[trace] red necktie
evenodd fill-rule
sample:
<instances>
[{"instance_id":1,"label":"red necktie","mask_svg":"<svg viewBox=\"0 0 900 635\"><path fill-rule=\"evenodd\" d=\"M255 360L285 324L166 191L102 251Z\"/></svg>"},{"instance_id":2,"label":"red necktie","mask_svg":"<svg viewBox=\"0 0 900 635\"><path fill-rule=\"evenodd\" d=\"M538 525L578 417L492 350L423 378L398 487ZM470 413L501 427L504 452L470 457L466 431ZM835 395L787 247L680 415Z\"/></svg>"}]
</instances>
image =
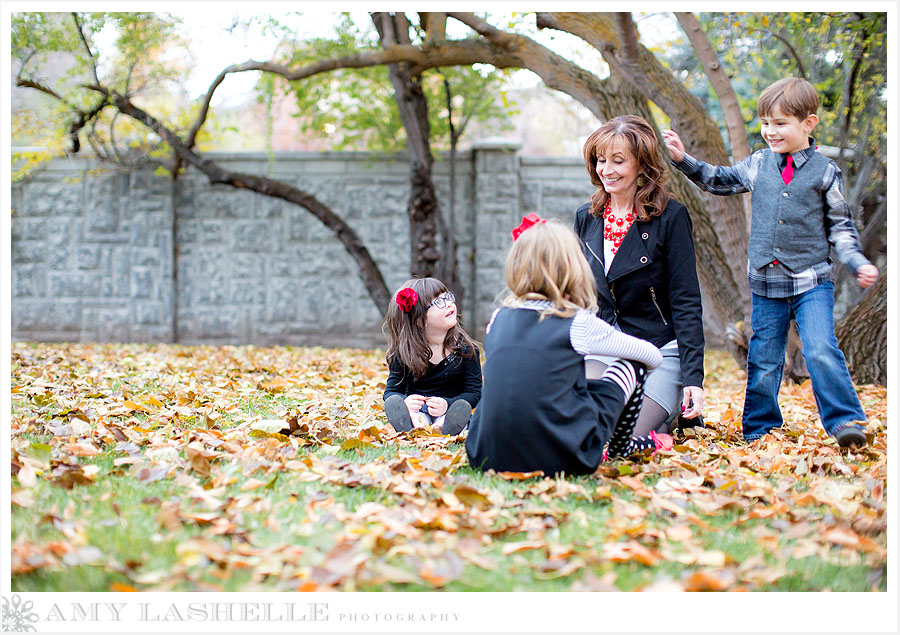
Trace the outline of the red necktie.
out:
<instances>
[{"instance_id":1,"label":"red necktie","mask_svg":"<svg viewBox=\"0 0 900 635\"><path fill-rule=\"evenodd\" d=\"M790 183L792 179L794 170L793 165L793 157L789 154L787 158L786 164L782 171L782 176L783 180L786 185Z\"/></svg>"}]
</instances>

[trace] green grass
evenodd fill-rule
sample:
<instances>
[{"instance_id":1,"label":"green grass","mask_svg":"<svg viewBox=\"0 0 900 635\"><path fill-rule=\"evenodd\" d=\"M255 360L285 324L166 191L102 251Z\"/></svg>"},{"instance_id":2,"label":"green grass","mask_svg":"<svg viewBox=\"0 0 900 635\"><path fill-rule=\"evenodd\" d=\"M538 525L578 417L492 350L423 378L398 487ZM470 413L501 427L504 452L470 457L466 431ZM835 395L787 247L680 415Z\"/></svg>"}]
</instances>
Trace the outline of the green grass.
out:
<instances>
[{"instance_id":1,"label":"green grass","mask_svg":"<svg viewBox=\"0 0 900 635\"><path fill-rule=\"evenodd\" d=\"M100 353L88 346L16 345L13 367L14 458L38 454L52 468L71 463L98 468L92 484L63 489L46 470L27 488L13 475L13 490L29 491L34 503L11 508L12 543L38 559L52 553L55 563L12 573L12 591L106 591L121 585L143 590L293 590L303 585L361 591L564 591L612 573L619 590L639 589L664 581L686 582L694 573L731 575L728 589L775 591L886 591L887 560L820 540L828 527L846 528L855 518L823 504L806 504L798 520L784 512L752 519L747 512L773 502L738 496L744 505L705 513L687 497L683 515L659 509L612 473L556 479L507 480L469 467L462 443L414 436L362 443L345 451L340 446L367 438L373 424L389 436L376 394L383 376L378 355L300 349L105 347ZM90 437L102 453L88 458L71 457L64 447L77 439L48 435L44 423L70 421L63 404L118 406L124 400L151 393L173 406L182 383L199 392L188 413L165 421L157 412L92 418ZM127 456L97 422L125 426L132 417L151 432L140 433L138 459L160 444L172 444L174 473L157 481L141 481L116 460ZM861 470L851 478L838 474L797 477L787 490L781 485L791 470L720 463L713 474L726 480L754 475L778 490L787 504L828 477L840 484L864 482L883 454L844 460ZM326 436L332 446L301 439L295 451L286 436L254 436L237 428L255 418L279 418L301 412L313 435ZM660 478L692 475L666 458L616 462L652 491ZM201 437L203 449L219 451L212 440L231 436L241 449L210 460L210 476L193 470L187 457L187 443ZM618 543L636 545L659 557L653 564L605 558L603 549ZM102 557L88 565L65 560L86 546L98 549ZM283 392L268 393L257 384L283 375L295 382ZM219 547L224 560L184 551L189 543ZM697 552L713 559L724 553L725 565L677 561ZM212 404L230 406L209 430L205 414ZM167 357L173 376L139 372ZM783 442L788 457L829 448L796 449L796 434ZM719 390L720 414L729 407L734 380ZM688 452L695 466L710 465L701 444ZM188 483L224 504L211 512ZM739 568L757 562L764 573L750 582ZM315 469L280 468L281 462L309 461ZM851 500L870 513L874 503L863 494ZM405 459L406 473L387 473L388 466ZM468 500L459 488L471 488L488 498ZM466 511L448 511L458 490ZM886 532L873 530L868 539L883 546ZM349 362L370 373L342 375ZM78 383L86 373L101 373L95 382ZM702 493L726 494L706 481ZM537 549L513 550L522 541L539 545ZM638 508L647 512L639 518L619 512ZM251 478L267 485L242 491ZM49 445L50 452L36 450L31 444ZM690 528L688 543L680 542L686 526ZM49 388L34 388L38 376ZM886 404L880 393L869 401ZM716 404L716 387L707 396ZM554 491L558 483L572 491ZM335 568L333 580L323 569Z\"/></svg>"},{"instance_id":2,"label":"green grass","mask_svg":"<svg viewBox=\"0 0 900 635\"><path fill-rule=\"evenodd\" d=\"M229 548L235 539L206 536L202 526L187 524L171 533L157 519L161 506L147 498L178 504L186 492L170 479L144 483L112 468L113 455L109 454L83 462L102 468L95 484L66 490L41 480L34 488L35 510L79 521L86 544L101 547L105 565L78 565L55 569L45 568L13 577L13 591L108 590L113 583L129 584L133 573L180 570L176 547L189 539L204 537ZM396 496L377 486L342 487L327 483L305 482L283 472L265 496L268 510L242 514L242 530L252 535L254 546L262 549L302 543L305 553L298 564L312 565L332 547L343 526L335 520L316 525L313 531L293 533L288 528L304 526L306 502L315 498L331 498L352 513L368 502L389 506L398 502ZM446 591L565 591L588 570L598 576L611 571L617 574L616 584L623 590L639 588L661 579L678 579L699 568L663 560L653 567L635 563L590 562L572 575L554 579L552 574L539 574L539 565L546 557L539 549L502 556L503 547L527 538L518 532L493 538L492 545L480 554L495 564L489 571L467 562L461 576L445 585ZM815 557L796 559L778 558L766 553L766 562L774 566L780 561L786 566L786 575L758 590L803 591L829 589L834 591L886 589L886 571L860 564L829 563ZM531 497L526 503L565 518L557 526L549 528L543 538L548 544L573 545L576 555L587 555L609 539L608 525L613 519L613 503L608 500L585 500L577 495L545 502ZM755 527L765 527L765 521L756 520L734 525L741 512L724 510L720 515L704 519L718 531L703 533L701 543L704 549L722 551L738 563L761 552L753 535ZM208 587L231 591L244 589L252 577L248 570L225 570L209 563L184 569L173 591ZM41 544L68 539L52 522L35 522L36 515L14 507L12 536ZM509 481L464 467L455 472L458 481L476 489L497 492L510 502L519 500L513 492L541 480ZM337 457L361 464L398 456L396 446L339 452ZM385 583L365 585L358 590L434 590L430 585ZM275 578L258 581L253 588L284 590L284 581ZM221 498L236 497L247 478L239 474ZM651 526L666 527L672 518L651 513L642 520ZM596 485L589 476L569 480L590 492ZM283 531L273 531L265 526L270 514ZM386 563L409 569L399 557L385 559ZM640 499L624 494L620 499L637 503ZM187 509L203 512L202 504ZM139 563L131 573L128 563Z\"/></svg>"}]
</instances>

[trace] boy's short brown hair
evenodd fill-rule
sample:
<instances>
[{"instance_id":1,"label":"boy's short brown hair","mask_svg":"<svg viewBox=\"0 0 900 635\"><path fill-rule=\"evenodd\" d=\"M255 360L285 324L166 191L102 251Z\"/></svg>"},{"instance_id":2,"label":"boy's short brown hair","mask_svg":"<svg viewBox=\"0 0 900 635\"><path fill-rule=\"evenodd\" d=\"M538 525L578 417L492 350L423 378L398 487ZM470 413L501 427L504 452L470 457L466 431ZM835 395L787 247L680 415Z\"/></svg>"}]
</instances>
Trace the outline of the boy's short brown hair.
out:
<instances>
[{"instance_id":1,"label":"boy's short brown hair","mask_svg":"<svg viewBox=\"0 0 900 635\"><path fill-rule=\"evenodd\" d=\"M792 77L788 77L777 81L766 88L761 94L758 100L757 108L759 117L765 117L770 115L776 106L785 114L801 120L817 112L819 100L815 90L811 83L804 79Z\"/></svg>"}]
</instances>

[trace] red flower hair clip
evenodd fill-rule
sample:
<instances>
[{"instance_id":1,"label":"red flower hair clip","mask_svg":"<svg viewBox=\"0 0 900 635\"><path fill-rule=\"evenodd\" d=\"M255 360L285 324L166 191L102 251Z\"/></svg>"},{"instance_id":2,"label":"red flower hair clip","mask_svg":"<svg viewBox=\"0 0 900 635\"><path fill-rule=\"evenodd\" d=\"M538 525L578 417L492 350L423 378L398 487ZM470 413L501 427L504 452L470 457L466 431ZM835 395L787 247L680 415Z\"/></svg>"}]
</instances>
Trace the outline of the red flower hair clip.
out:
<instances>
[{"instance_id":1,"label":"red flower hair clip","mask_svg":"<svg viewBox=\"0 0 900 635\"><path fill-rule=\"evenodd\" d=\"M514 228L511 232L514 241L527 229L535 225L545 223L547 220L540 218L535 212L531 212L523 217L522 221L518 227Z\"/></svg>"},{"instance_id":2,"label":"red flower hair clip","mask_svg":"<svg viewBox=\"0 0 900 635\"><path fill-rule=\"evenodd\" d=\"M397 292L395 301L402 312L407 313L414 307L418 300L418 294L412 287L406 287Z\"/></svg>"}]
</instances>

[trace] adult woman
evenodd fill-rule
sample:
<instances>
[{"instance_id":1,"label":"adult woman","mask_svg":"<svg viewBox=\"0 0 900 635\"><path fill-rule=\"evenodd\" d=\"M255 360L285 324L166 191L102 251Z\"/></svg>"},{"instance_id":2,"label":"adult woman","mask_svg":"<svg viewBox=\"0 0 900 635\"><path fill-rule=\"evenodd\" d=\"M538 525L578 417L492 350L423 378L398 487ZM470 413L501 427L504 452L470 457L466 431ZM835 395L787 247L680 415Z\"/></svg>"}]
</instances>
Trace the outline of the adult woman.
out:
<instances>
[{"instance_id":1,"label":"adult woman","mask_svg":"<svg viewBox=\"0 0 900 635\"><path fill-rule=\"evenodd\" d=\"M702 385L704 344L701 303L689 214L682 204L669 197L665 187L668 175L653 129L641 117L626 115L610 120L593 133L584 144L584 157L591 181L597 188L589 202L578 209L574 227L597 282L599 316L626 333L649 341L661 349L664 359L663 364L648 376L641 412L634 431L635 437L664 429L681 413L684 427L699 422L704 400ZM589 357L586 362L587 378L599 377L606 365L604 359Z\"/></svg>"}]
</instances>

